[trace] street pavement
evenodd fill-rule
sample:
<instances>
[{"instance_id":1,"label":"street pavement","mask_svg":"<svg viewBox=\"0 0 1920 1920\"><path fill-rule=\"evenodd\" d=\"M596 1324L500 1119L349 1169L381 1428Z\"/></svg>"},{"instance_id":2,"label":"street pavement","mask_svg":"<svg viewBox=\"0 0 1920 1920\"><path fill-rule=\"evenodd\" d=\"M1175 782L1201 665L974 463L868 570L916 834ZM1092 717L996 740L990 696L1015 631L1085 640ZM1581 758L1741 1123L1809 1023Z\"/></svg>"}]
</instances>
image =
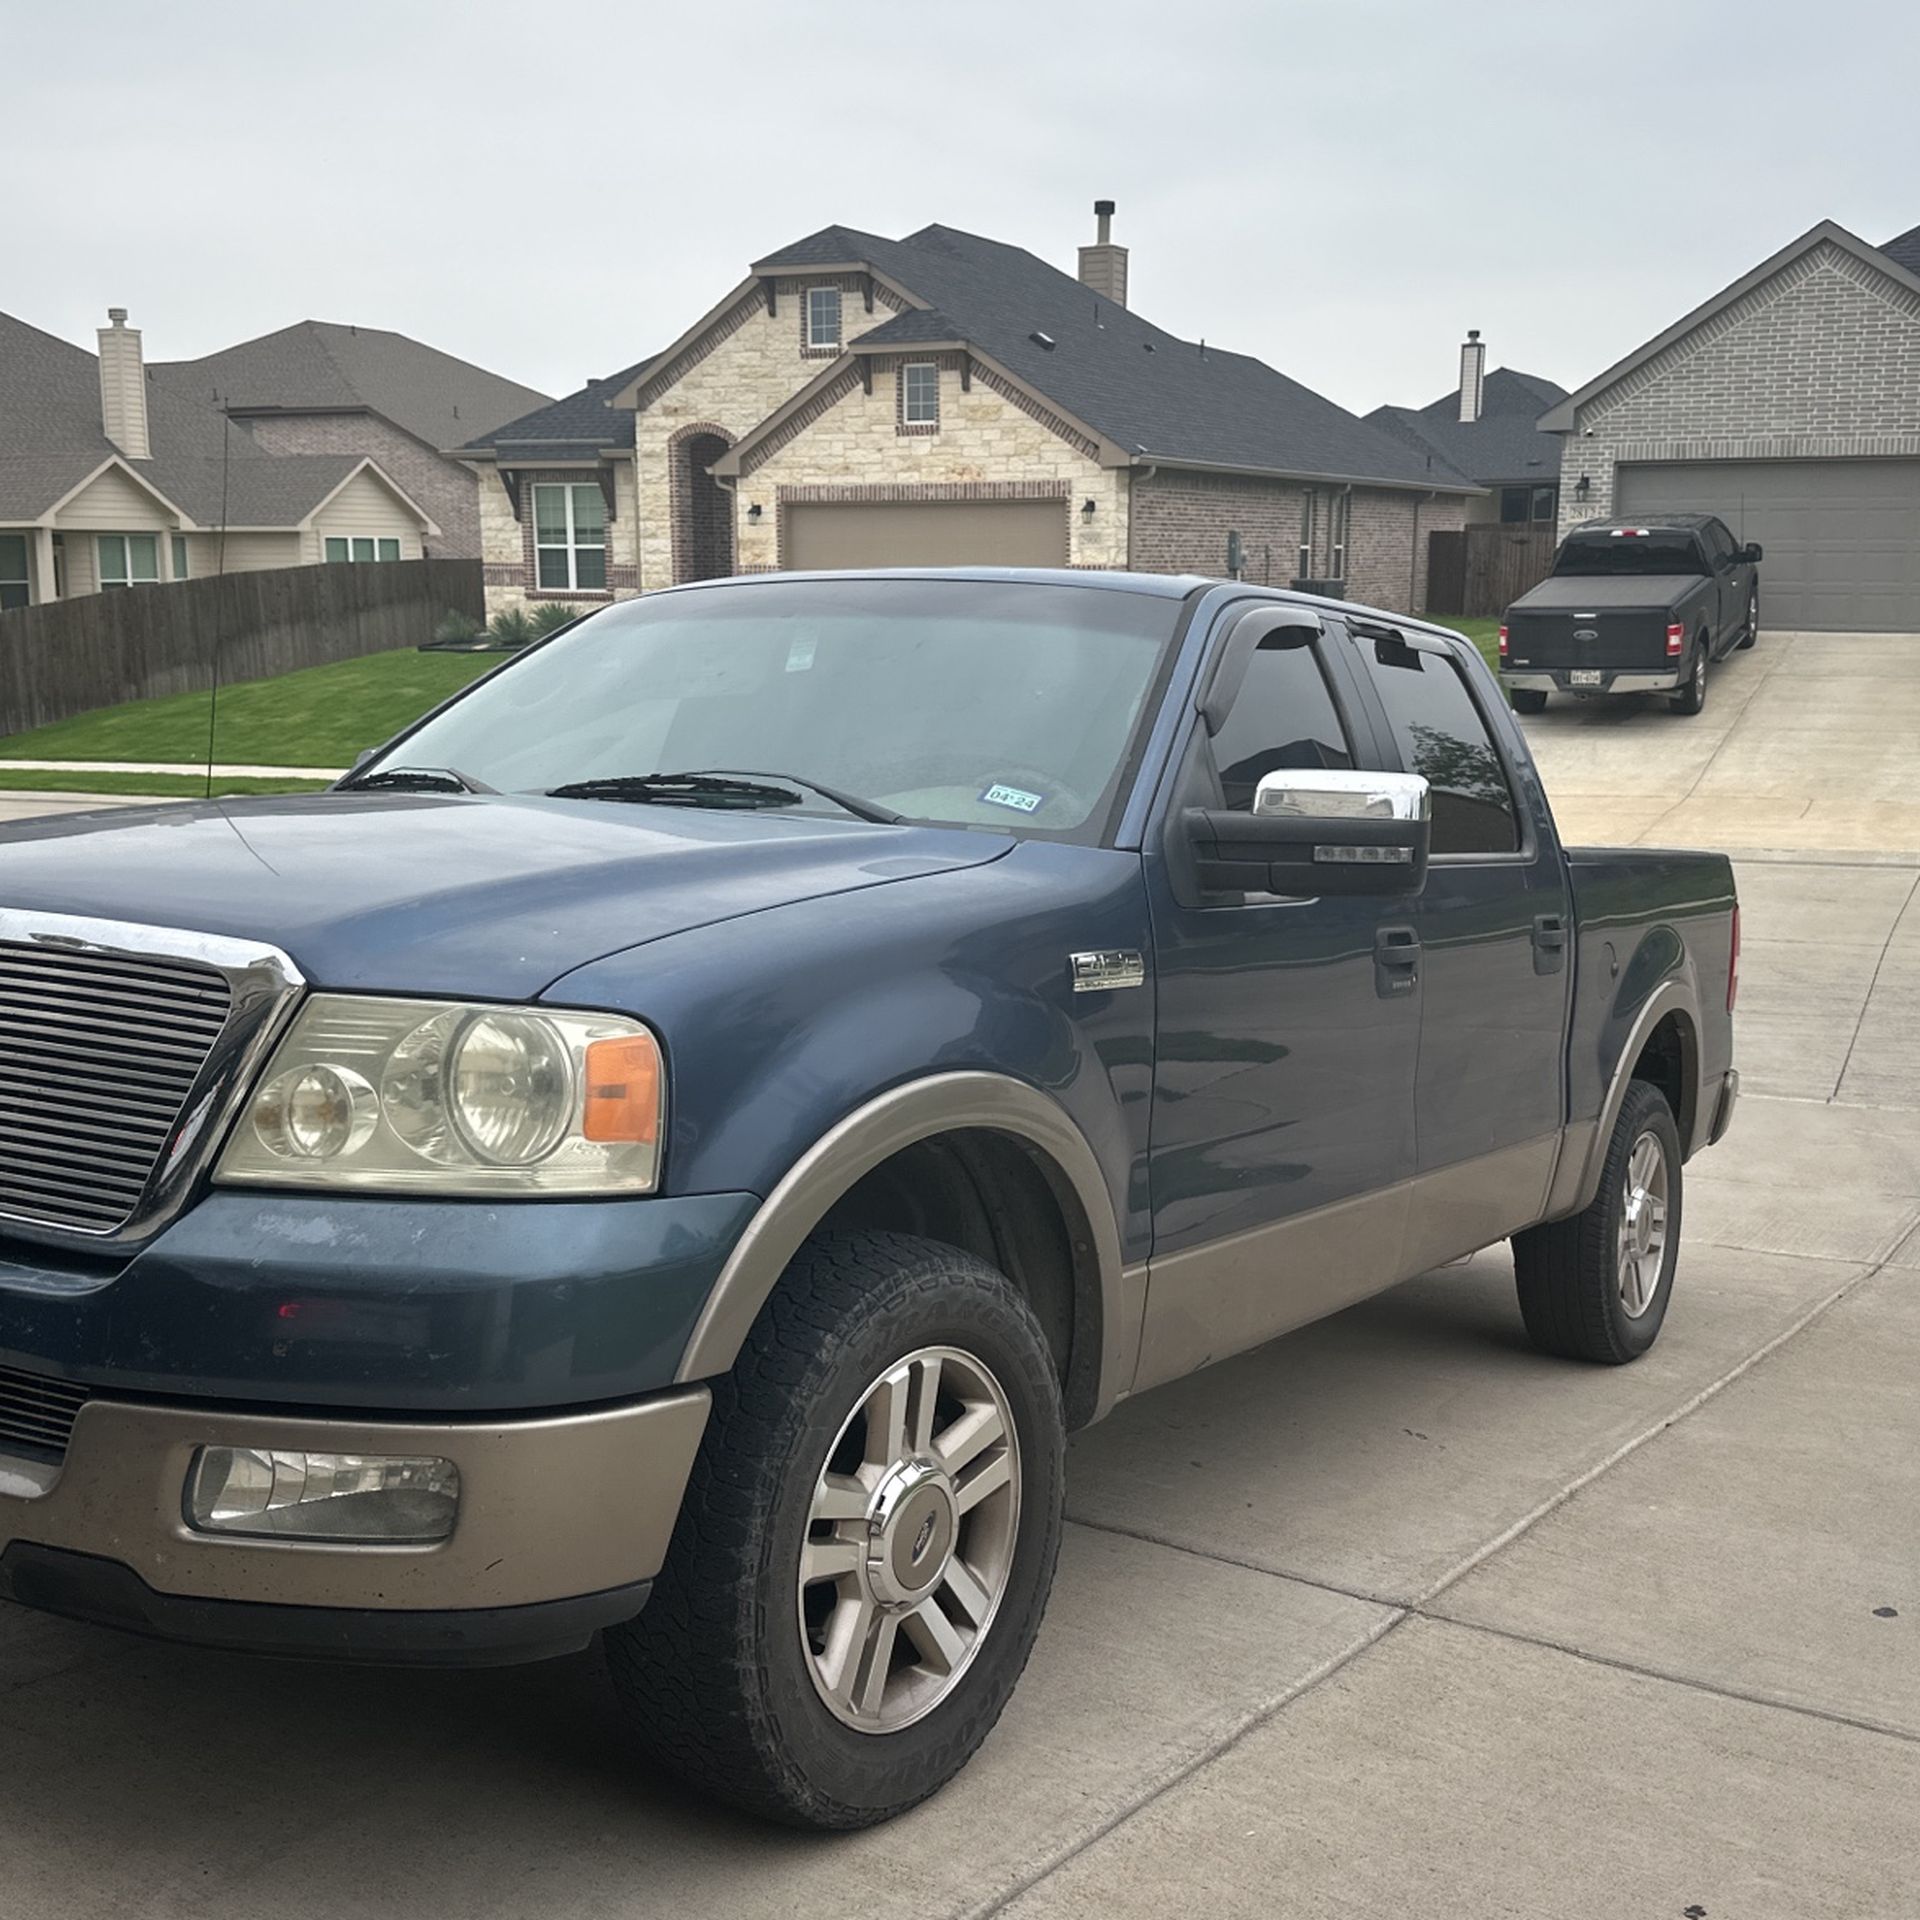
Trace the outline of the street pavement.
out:
<instances>
[{"instance_id":1,"label":"street pavement","mask_svg":"<svg viewBox=\"0 0 1920 1920\"><path fill-rule=\"evenodd\" d=\"M1737 1051L1748 1089L1729 1140L1690 1166L1678 1290L1659 1346L1634 1367L1590 1370L1540 1358L1522 1340L1503 1248L1122 1407L1073 1443L1061 1578L1031 1669L997 1733L956 1785L893 1827L840 1840L775 1832L700 1805L631 1760L593 1654L545 1667L476 1674L380 1673L284 1665L145 1643L0 1607L0 1920L113 1916L716 1916L1208 1916L1900 1917L1920 1905L1920 898L1920 839L1910 794L1920 643L1771 636L1717 672L1706 716L1552 708L1526 726L1575 837L1729 845L1736 853L1746 933ZM1816 690L1850 686L1851 724L1829 725Z\"/></svg>"}]
</instances>

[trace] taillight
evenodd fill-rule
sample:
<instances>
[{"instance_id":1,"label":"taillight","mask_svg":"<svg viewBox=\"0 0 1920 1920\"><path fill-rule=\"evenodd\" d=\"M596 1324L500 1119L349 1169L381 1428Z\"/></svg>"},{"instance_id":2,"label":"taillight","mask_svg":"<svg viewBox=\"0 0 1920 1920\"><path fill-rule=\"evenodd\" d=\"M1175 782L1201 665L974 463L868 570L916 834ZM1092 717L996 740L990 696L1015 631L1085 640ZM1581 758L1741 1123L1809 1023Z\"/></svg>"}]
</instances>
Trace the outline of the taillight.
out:
<instances>
[{"instance_id":1,"label":"taillight","mask_svg":"<svg viewBox=\"0 0 1920 1920\"><path fill-rule=\"evenodd\" d=\"M1731 928L1731 939L1727 993L1727 1008L1730 1015L1734 1009L1738 994L1741 935L1740 909L1736 901L1732 911Z\"/></svg>"},{"instance_id":2,"label":"taillight","mask_svg":"<svg viewBox=\"0 0 1920 1920\"><path fill-rule=\"evenodd\" d=\"M1498 629L1498 650L1500 658L1504 660L1508 657L1509 649L1509 630L1507 624L1501 624Z\"/></svg>"},{"instance_id":3,"label":"taillight","mask_svg":"<svg viewBox=\"0 0 1920 1920\"><path fill-rule=\"evenodd\" d=\"M1671 624L1666 627L1666 652L1669 657L1678 657L1683 653L1686 634L1685 624Z\"/></svg>"}]
</instances>

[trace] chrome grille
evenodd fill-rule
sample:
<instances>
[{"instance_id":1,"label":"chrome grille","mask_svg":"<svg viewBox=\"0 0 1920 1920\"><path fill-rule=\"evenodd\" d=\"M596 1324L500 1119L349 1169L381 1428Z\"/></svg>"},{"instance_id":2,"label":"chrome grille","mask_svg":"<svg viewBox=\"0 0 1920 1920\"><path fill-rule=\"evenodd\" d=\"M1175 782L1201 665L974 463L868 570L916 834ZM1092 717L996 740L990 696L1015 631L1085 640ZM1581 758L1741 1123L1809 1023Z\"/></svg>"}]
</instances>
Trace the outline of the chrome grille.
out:
<instances>
[{"instance_id":1,"label":"chrome grille","mask_svg":"<svg viewBox=\"0 0 1920 1920\"><path fill-rule=\"evenodd\" d=\"M0 941L0 1216L94 1234L112 1232L132 1216L230 1013L233 989L222 970L192 960Z\"/></svg>"},{"instance_id":2,"label":"chrome grille","mask_svg":"<svg viewBox=\"0 0 1920 1920\"><path fill-rule=\"evenodd\" d=\"M89 1396L89 1390L67 1381L24 1373L0 1366L0 1448L23 1447L63 1456L79 1409Z\"/></svg>"}]
</instances>

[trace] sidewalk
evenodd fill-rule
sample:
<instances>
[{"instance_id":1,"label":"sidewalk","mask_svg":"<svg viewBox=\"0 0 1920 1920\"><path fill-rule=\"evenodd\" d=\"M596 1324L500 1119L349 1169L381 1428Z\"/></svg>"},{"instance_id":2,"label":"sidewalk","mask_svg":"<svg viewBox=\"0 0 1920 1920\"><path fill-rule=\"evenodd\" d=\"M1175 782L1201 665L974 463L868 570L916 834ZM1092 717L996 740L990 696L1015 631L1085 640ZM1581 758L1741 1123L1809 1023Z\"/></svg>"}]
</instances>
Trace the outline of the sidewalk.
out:
<instances>
[{"instance_id":1,"label":"sidewalk","mask_svg":"<svg viewBox=\"0 0 1920 1920\"><path fill-rule=\"evenodd\" d=\"M205 762L181 763L142 761L69 761L0 757L0 770L12 769L72 774L144 774L201 777L210 773ZM294 778L329 781L340 777L347 769L339 768L217 763L210 770L214 778Z\"/></svg>"}]
</instances>

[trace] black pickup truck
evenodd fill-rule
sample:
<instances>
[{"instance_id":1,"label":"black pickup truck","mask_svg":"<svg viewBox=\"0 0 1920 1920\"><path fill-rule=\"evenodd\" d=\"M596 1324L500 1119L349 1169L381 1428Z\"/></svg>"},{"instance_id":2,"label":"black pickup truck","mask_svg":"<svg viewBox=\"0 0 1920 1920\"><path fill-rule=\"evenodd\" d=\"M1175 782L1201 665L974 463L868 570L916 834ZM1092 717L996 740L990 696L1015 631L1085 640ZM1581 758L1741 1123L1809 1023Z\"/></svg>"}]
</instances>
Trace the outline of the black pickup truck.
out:
<instances>
[{"instance_id":1,"label":"black pickup truck","mask_svg":"<svg viewBox=\"0 0 1920 1920\"><path fill-rule=\"evenodd\" d=\"M1704 709L1709 665L1734 649L1752 647L1758 635L1760 545L1740 545L1718 517L1688 514L1651 524L1605 520L1576 526L1561 545L1551 575L1510 607L1499 634L1501 679L1517 712L1539 713L1554 690L1586 696L1667 692L1673 712L1694 716Z\"/></svg>"}]
</instances>

